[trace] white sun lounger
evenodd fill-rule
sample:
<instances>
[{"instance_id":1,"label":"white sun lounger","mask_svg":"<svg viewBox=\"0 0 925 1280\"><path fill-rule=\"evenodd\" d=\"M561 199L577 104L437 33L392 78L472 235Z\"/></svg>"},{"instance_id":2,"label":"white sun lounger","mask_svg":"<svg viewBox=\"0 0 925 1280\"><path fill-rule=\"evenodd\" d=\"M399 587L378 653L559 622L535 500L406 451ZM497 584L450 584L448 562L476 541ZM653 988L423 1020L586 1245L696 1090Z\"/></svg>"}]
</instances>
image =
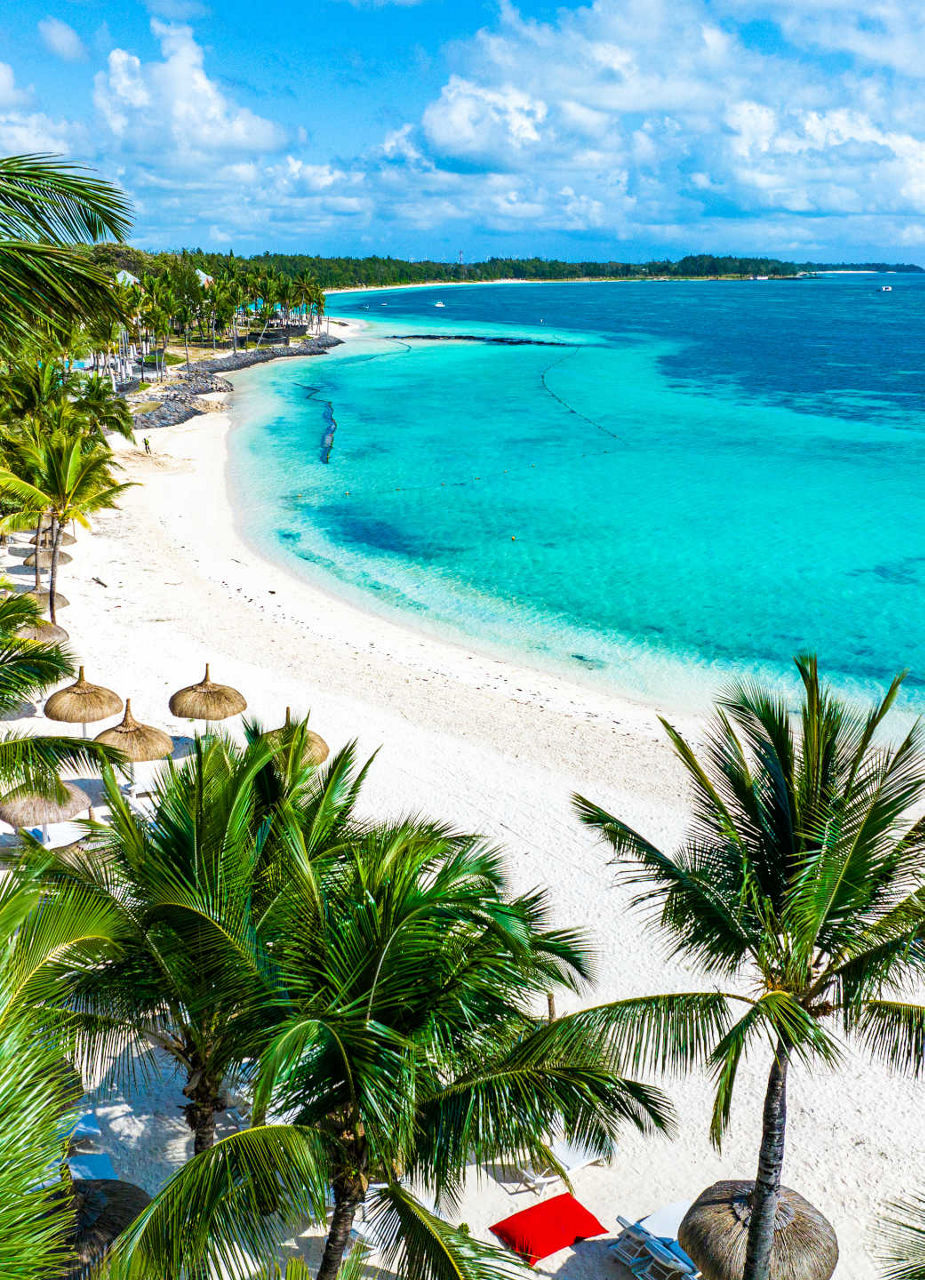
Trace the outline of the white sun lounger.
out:
<instances>
[{"instance_id":1,"label":"white sun lounger","mask_svg":"<svg viewBox=\"0 0 925 1280\"><path fill-rule=\"evenodd\" d=\"M643 1266L639 1261L632 1267L633 1273L637 1280L678 1280L682 1277L695 1277L698 1273L693 1263L686 1263L653 1237L645 1246L650 1261Z\"/></svg>"},{"instance_id":2,"label":"white sun lounger","mask_svg":"<svg viewBox=\"0 0 925 1280\"><path fill-rule=\"evenodd\" d=\"M585 1168L602 1162L602 1158L578 1144L559 1136L552 1139L549 1144L549 1150L563 1170L565 1175L569 1177ZM549 1188L560 1181L564 1175L550 1165L544 1169L538 1171L528 1166L518 1170L521 1180L516 1190L528 1189L540 1196Z\"/></svg>"},{"instance_id":3,"label":"white sun lounger","mask_svg":"<svg viewBox=\"0 0 925 1280\"><path fill-rule=\"evenodd\" d=\"M623 1217L618 1216L617 1220L622 1229L620 1234L613 1243L609 1245L609 1249L620 1262L630 1269L641 1261L648 1258L647 1243L652 1238L648 1232L637 1224L631 1223Z\"/></svg>"}]
</instances>

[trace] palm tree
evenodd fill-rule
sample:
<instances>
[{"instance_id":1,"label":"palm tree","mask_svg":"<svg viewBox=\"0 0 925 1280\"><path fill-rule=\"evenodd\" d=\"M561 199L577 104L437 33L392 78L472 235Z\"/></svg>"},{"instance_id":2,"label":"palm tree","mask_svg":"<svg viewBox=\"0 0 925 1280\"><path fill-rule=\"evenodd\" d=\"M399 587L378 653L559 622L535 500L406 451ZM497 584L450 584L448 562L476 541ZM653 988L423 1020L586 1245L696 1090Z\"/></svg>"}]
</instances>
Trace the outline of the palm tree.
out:
<instances>
[{"instance_id":1,"label":"palm tree","mask_svg":"<svg viewBox=\"0 0 925 1280\"><path fill-rule=\"evenodd\" d=\"M132 809L109 771L103 774L110 819L108 826L88 825L87 855L57 859L54 851L42 851L42 862L53 882L77 885L87 894L99 896L122 921L121 951L83 972L74 989L75 1008L83 1015L86 1054L93 1060L111 1052L114 1039L132 1053L159 1048L175 1062L185 1077L186 1114L197 1154L214 1144L216 1114L224 1108L225 1093L248 1059L262 1048L266 1008L277 999L272 903L286 883L273 874L274 816L289 804L299 804L300 843L312 832L311 847L317 857L337 846L352 821L352 809L365 771L356 772L352 748L340 753L323 774L304 770L292 775L271 767L273 748L260 740L242 750L220 736L196 741L192 754L179 768L169 764L153 791L153 815L149 818Z\"/></svg>"},{"instance_id":2,"label":"palm tree","mask_svg":"<svg viewBox=\"0 0 925 1280\"><path fill-rule=\"evenodd\" d=\"M18 634L25 626L35 626L41 616L36 602L28 597L17 595L0 600L0 715L7 715L19 708L24 701L44 694L47 689L76 671L69 651L57 645L21 639ZM107 761L119 761L119 754L93 743L65 737L25 736L7 733L0 735L0 794L5 797L18 790L40 793L55 798L64 798L58 774L64 769L96 767Z\"/></svg>"},{"instance_id":3,"label":"palm tree","mask_svg":"<svg viewBox=\"0 0 925 1280\"><path fill-rule=\"evenodd\" d=\"M118 316L118 307L108 276L75 246L108 236L121 241L129 229L129 205L118 189L76 167L44 155L22 155L0 158L0 347L6 350L29 334L38 323L62 324L98 315Z\"/></svg>"},{"instance_id":4,"label":"palm tree","mask_svg":"<svg viewBox=\"0 0 925 1280\"><path fill-rule=\"evenodd\" d=\"M877 1242L880 1259L884 1265L882 1273L887 1280L925 1280L925 1196L918 1192L909 1194L902 1199L888 1204L877 1226Z\"/></svg>"},{"instance_id":5,"label":"palm tree","mask_svg":"<svg viewBox=\"0 0 925 1280\"><path fill-rule=\"evenodd\" d=\"M102 445L108 447L106 438L109 433L114 432L127 439L132 439L132 414L125 399L113 391L110 383L106 378L90 377L82 383L74 406L86 424L86 434L93 445Z\"/></svg>"},{"instance_id":6,"label":"palm tree","mask_svg":"<svg viewBox=\"0 0 925 1280\"><path fill-rule=\"evenodd\" d=\"M256 283L257 293L263 319L263 326L257 344L259 348L271 319L275 313L279 297L279 290L280 280L276 272L269 268L260 275Z\"/></svg>"},{"instance_id":7,"label":"palm tree","mask_svg":"<svg viewBox=\"0 0 925 1280\"><path fill-rule=\"evenodd\" d=\"M623 1077L617 1056L579 1021L546 1019L545 996L559 986L577 990L587 975L588 955L575 934L548 928L543 894L513 897L506 891L499 854L478 840L425 821L407 821L353 834L334 850L297 838L297 823L279 843L281 890L265 910L278 975L275 1000L262 1010L267 1032L255 1089L253 1126L216 1143L180 1171L124 1240L122 1259L130 1276L169 1275L200 1266L239 1275L246 1256L267 1260L282 1233L325 1218L328 1194L334 1208L316 1280L332 1280L341 1273L352 1223L365 1200L391 1270L409 1280L490 1277L506 1269L502 1254L449 1226L411 1194L410 1181L438 1199L454 1199L468 1164L523 1157L548 1165L550 1134L561 1126L601 1156L609 1156L623 1123L645 1129L667 1127L667 1107L660 1093ZM255 994L238 969L229 969L218 984L244 1007ZM273 1113L291 1117L291 1123L263 1121Z\"/></svg>"},{"instance_id":8,"label":"palm tree","mask_svg":"<svg viewBox=\"0 0 925 1280\"><path fill-rule=\"evenodd\" d=\"M51 561L49 583L49 611L52 622L56 622L55 603L58 561L64 525L73 520L88 529L90 514L116 506L117 499L132 485L114 482L112 471L118 467L107 448L84 449L79 436L58 431L47 440L21 450L24 461L23 475L0 467L0 494L15 499L20 505L20 510L2 519L3 528L24 528L37 516L50 515L52 523Z\"/></svg>"},{"instance_id":9,"label":"palm tree","mask_svg":"<svg viewBox=\"0 0 925 1280\"><path fill-rule=\"evenodd\" d=\"M105 906L72 889L60 890L50 911L47 887L20 869L0 882L0 1043L4 1055L0 1081L0 1280L61 1275L68 1263L67 1237L74 1227L65 1192L67 1181L54 1182L54 1173L61 1168L80 1090L62 1057L70 1041L70 1029L62 1008L67 992L69 966L90 964L117 936Z\"/></svg>"},{"instance_id":10,"label":"palm tree","mask_svg":"<svg viewBox=\"0 0 925 1280\"><path fill-rule=\"evenodd\" d=\"M738 685L721 701L702 762L677 730L662 721L693 788L693 823L685 845L673 853L662 852L624 822L577 795L578 815L612 845L620 879L637 888L636 905L659 910L658 921L678 952L720 978L741 977L756 994L718 996L726 1004L711 1006L718 1023L691 1042L689 1026L675 1035L679 1062L707 1059L717 1078L711 1133L717 1145L726 1127L739 1063L746 1048L771 1041L773 1052L765 1100L757 1174L752 1201L744 1280L768 1280L784 1153L787 1076L791 1064L838 1063L837 1031L898 1067L919 1069L925 1030L925 1008L901 999L901 991L925 964L922 940L925 923L925 821L914 821L910 812L925 793L925 767L918 724L894 747L875 742L904 678L896 677L882 701L862 715L821 685L815 657L796 658L804 693L794 723L782 698L756 685ZM678 997L652 997L652 1024L664 1031L673 1023Z\"/></svg>"}]
</instances>

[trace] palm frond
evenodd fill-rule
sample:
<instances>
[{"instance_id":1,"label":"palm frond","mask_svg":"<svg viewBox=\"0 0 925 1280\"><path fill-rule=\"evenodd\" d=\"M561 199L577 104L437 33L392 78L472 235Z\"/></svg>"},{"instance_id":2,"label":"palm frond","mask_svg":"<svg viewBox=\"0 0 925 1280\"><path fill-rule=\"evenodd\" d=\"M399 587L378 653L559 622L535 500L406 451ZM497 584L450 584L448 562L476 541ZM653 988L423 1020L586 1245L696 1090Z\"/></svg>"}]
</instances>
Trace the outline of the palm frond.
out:
<instances>
[{"instance_id":1,"label":"palm frond","mask_svg":"<svg viewBox=\"0 0 925 1280\"><path fill-rule=\"evenodd\" d=\"M112 1255L121 1280L161 1280L164 1275L195 1274L198 1267L237 1280L252 1276L256 1261L276 1256L283 1241L312 1222L324 1221L330 1174L323 1142L317 1132L292 1126L270 1126L249 1129L222 1139L176 1172L155 1199L119 1239Z\"/></svg>"},{"instance_id":2,"label":"palm frond","mask_svg":"<svg viewBox=\"0 0 925 1280\"><path fill-rule=\"evenodd\" d=\"M527 1270L508 1253L474 1238L467 1231L453 1227L419 1202L405 1186L392 1182L370 1193L366 1215L369 1234L390 1273L408 1280L498 1280L502 1277L524 1276Z\"/></svg>"}]
</instances>

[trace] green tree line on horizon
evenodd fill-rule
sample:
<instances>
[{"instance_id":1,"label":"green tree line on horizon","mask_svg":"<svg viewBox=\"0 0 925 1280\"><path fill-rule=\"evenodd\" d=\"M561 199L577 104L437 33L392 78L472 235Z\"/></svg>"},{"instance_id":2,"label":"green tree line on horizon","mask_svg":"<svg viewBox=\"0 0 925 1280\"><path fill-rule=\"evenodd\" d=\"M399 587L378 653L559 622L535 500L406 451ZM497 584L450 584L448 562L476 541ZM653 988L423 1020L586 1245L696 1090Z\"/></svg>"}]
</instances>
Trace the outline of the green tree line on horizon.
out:
<instances>
[{"instance_id":1,"label":"green tree line on horizon","mask_svg":"<svg viewBox=\"0 0 925 1280\"><path fill-rule=\"evenodd\" d=\"M96 265L115 271L124 269L137 276L147 273L159 274L177 263L179 259L212 275L227 271L235 264L263 270L269 268L286 277L311 276L325 289L433 282L455 283L520 279L527 281L549 281L582 278L594 279L703 278L718 276L753 276L784 277L817 270L858 270L919 272L923 269L915 264L790 262L768 257L743 257L707 254L687 255L675 260L653 260L641 263L580 261L574 262L537 257L521 258L494 257L475 263L441 262L429 260L408 261L388 256L349 257L266 252L248 257L205 251L200 248L152 252L124 244L102 243L88 249Z\"/></svg>"}]
</instances>

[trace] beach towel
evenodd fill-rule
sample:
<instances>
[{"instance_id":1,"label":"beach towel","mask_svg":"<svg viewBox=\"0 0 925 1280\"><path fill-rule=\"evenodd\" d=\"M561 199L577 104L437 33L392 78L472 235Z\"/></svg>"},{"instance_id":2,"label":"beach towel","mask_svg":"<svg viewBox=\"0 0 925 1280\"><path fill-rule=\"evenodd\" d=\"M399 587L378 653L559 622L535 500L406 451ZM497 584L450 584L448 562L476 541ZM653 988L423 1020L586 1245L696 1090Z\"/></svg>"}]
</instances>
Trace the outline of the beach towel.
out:
<instances>
[{"instance_id":1,"label":"beach towel","mask_svg":"<svg viewBox=\"0 0 925 1280\"><path fill-rule=\"evenodd\" d=\"M510 1249L521 1256L531 1265L581 1240L605 1233L606 1228L568 1192L538 1203L490 1227L491 1231Z\"/></svg>"}]
</instances>

